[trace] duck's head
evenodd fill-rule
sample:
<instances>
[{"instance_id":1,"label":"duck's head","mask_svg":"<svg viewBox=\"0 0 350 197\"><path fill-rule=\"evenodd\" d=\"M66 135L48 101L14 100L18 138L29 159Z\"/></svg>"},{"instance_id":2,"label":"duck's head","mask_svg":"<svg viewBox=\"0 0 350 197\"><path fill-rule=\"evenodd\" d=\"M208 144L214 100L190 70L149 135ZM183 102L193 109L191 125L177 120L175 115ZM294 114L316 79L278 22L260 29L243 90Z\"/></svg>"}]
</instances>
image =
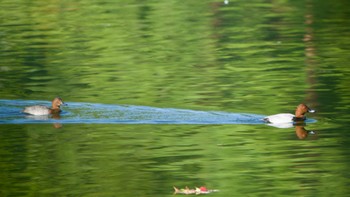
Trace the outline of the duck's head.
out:
<instances>
[{"instance_id":1,"label":"duck's head","mask_svg":"<svg viewBox=\"0 0 350 197\"><path fill-rule=\"evenodd\" d=\"M304 116L307 112L312 113L313 113L316 111L310 108L306 105L302 103L303 104L299 104L296 110L295 115L296 118L304 118Z\"/></svg>"},{"instance_id":2,"label":"duck's head","mask_svg":"<svg viewBox=\"0 0 350 197\"><path fill-rule=\"evenodd\" d=\"M65 104L61 98L59 97L57 97L53 99L52 104L52 109L59 109L61 105L65 105Z\"/></svg>"}]
</instances>

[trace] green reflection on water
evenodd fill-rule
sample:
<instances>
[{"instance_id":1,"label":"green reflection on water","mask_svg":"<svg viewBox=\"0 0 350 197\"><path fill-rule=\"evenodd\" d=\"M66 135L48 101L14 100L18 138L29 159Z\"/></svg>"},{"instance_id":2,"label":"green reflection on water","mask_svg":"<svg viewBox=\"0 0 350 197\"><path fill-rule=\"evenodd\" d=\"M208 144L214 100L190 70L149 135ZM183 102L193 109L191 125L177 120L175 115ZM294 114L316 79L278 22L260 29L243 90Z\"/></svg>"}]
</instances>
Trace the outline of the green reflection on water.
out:
<instances>
[{"instance_id":1,"label":"green reflection on water","mask_svg":"<svg viewBox=\"0 0 350 197\"><path fill-rule=\"evenodd\" d=\"M124 196L130 195L157 196L171 195L172 185L183 187L187 185L195 186L204 185L222 190L216 195L223 196L246 193L253 193L257 195L279 195L288 194L299 195L332 194L326 189L321 189L329 185L338 189L339 194L345 191L347 180L342 174L348 167L341 163L346 160L335 147L339 147L337 140L329 139L312 141L308 140L302 141L297 140L293 128L284 130L273 128L263 125L191 126L167 125L82 125L66 125L60 129L56 129L49 125L0 125L2 138L1 146L2 190L3 194L51 195ZM334 179L339 181L328 182Z\"/></svg>"},{"instance_id":2,"label":"green reflection on water","mask_svg":"<svg viewBox=\"0 0 350 197\"><path fill-rule=\"evenodd\" d=\"M51 2L43 1L27 2L17 0L2 2L0 12L0 95L4 99L50 100L58 94L67 101L124 104L191 109L267 114L293 111L298 102L307 102L317 109L319 113L312 116L319 121L307 128L318 131L316 139L297 140L293 129L282 130L261 125L194 126L156 125L63 125L62 129L56 130L50 125L0 125L1 166L1 195L34 196L40 195L129 196L158 196L170 195L173 184L179 187L205 185L222 191L214 195L227 196L246 194L259 195L330 196L346 194L349 182L347 145L350 139L347 133L349 115L349 41L348 37L349 27L348 1L298 1L250 2L230 0L228 5L215 1L108 1L90 2L70 1Z\"/></svg>"}]
</instances>

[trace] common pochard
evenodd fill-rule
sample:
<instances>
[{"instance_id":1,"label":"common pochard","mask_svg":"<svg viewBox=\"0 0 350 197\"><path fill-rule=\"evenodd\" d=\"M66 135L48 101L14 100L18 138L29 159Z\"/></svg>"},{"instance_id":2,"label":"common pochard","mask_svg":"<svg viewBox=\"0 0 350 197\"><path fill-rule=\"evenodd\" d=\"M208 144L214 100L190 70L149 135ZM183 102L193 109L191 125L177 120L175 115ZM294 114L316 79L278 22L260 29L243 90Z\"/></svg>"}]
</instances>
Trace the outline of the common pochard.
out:
<instances>
[{"instance_id":1,"label":"common pochard","mask_svg":"<svg viewBox=\"0 0 350 197\"><path fill-rule=\"evenodd\" d=\"M61 98L59 97L57 97L53 99L52 103L52 107L50 108L46 106L40 105L29 106L24 108L23 112L28 114L35 115L44 115L55 114L59 114L61 111L60 107L61 105L65 105Z\"/></svg>"},{"instance_id":2,"label":"common pochard","mask_svg":"<svg viewBox=\"0 0 350 197\"><path fill-rule=\"evenodd\" d=\"M297 107L294 115L290 113L282 113L268 116L263 119L265 122L269 123L278 124L285 123L289 123L301 121L304 121L306 118L305 114L308 112L313 113L316 111L312 109L311 109L307 106L304 104L299 104Z\"/></svg>"}]
</instances>

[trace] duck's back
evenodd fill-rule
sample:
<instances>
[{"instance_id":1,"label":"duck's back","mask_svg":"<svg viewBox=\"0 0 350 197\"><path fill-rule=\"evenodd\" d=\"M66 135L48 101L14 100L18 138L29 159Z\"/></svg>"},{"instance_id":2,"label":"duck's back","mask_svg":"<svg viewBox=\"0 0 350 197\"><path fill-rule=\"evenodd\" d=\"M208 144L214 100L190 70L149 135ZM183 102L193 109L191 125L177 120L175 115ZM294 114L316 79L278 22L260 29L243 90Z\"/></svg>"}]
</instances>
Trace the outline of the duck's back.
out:
<instances>
[{"instance_id":1,"label":"duck's back","mask_svg":"<svg viewBox=\"0 0 350 197\"><path fill-rule=\"evenodd\" d=\"M293 122L294 115L289 113L282 113L278 114L265 117L264 119L266 122L275 123L284 123Z\"/></svg>"},{"instance_id":2,"label":"duck's back","mask_svg":"<svg viewBox=\"0 0 350 197\"><path fill-rule=\"evenodd\" d=\"M48 107L39 105L37 105L33 106L25 107L23 111L25 113L35 115L49 115L50 113L50 109Z\"/></svg>"}]
</instances>

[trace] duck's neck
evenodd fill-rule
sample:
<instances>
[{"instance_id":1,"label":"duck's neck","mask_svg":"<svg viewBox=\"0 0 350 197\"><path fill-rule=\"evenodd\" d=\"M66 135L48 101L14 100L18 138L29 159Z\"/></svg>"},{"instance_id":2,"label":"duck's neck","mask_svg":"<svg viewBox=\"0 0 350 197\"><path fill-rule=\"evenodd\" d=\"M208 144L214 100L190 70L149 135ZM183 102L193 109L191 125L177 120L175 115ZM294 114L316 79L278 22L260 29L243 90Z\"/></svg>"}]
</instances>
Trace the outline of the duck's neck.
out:
<instances>
[{"instance_id":1,"label":"duck's neck","mask_svg":"<svg viewBox=\"0 0 350 197\"><path fill-rule=\"evenodd\" d=\"M61 112L61 109L59 108L53 108L51 109L50 110L51 114L57 114Z\"/></svg>"},{"instance_id":2,"label":"duck's neck","mask_svg":"<svg viewBox=\"0 0 350 197\"><path fill-rule=\"evenodd\" d=\"M300 112L300 110L296 110L295 115L296 118L301 119L305 119L305 113Z\"/></svg>"},{"instance_id":3,"label":"duck's neck","mask_svg":"<svg viewBox=\"0 0 350 197\"><path fill-rule=\"evenodd\" d=\"M293 121L303 121L307 118L303 115L301 116L297 116L293 117Z\"/></svg>"}]
</instances>

